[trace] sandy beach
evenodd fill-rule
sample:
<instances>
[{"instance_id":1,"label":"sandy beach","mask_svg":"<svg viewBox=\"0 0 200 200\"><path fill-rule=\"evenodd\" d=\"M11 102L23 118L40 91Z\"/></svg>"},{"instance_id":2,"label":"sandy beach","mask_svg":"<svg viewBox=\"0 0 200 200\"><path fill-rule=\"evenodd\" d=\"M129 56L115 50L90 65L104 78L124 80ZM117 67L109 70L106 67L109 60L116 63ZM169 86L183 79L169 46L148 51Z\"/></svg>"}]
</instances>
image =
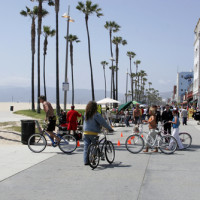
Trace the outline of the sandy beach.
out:
<instances>
[{"instance_id":1,"label":"sandy beach","mask_svg":"<svg viewBox=\"0 0 200 200\"><path fill-rule=\"evenodd\" d=\"M0 126L0 145L21 145L21 133L14 131L10 130L10 128L8 127L15 126L21 126L21 120L23 120L32 119L30 118L25 116L13 114L13 112L9 110L12 105L14 109L13 111L24 110L31 109L31 103L19 102L21 103L15 102L0 102L0 122L2 123ZM75 104L75 109L85 109L86 105L84 104ZM71 105L70 103L68 106L67 104L67 109L70 109ZM56 104L52 104L52 105L54 109L56 108ZM64 107L62 103L61 106L62 109ZM37 102L35 105L36 109L37 107ZM41 109L43 108L41 104ZM9 125L6 123L9 122Z\"/></svg>"},{"instance_id":2,"label":"sandy beach","mask_svg":"<svg viewBox=\"0 0 200 200\"><path fill-rule=\"evenodd\" d=\"M31 109L31 103L21 102L0 102L0 112L5 111L10 111L10 106L13 106L14 107L14 111L21 110ZM87 104L75 104L75 109L85 109L86 105ZM70 109L71 105L72 104L68 104L67 107L67 109ZM56 108L56 104L52 104L52 105L54 109ZM64 108L64 105L62 104L60 104L61 108ZM37 103L35 103L35 108L37 108ZM42 108L42 105L39 106Z\"/></svg>"}]
</instances>

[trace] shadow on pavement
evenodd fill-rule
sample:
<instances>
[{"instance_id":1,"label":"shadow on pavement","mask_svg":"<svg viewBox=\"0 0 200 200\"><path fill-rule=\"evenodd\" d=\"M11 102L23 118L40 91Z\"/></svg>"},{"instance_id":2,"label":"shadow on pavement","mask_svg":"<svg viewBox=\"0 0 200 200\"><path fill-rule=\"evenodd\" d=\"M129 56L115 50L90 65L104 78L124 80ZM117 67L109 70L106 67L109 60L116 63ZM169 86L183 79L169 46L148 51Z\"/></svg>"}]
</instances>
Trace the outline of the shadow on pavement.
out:
<instances>
[{"instance_id":1,"label":"shadow on pavement","mask_svg":"<svg viewBox=\"0 0 200 200\"><path fill-rule=\"evenodd\" d=\"M108 168L114 168L119 167L117 168L121 167L122 168L131 167L131 165L126 165L121 162L115 162L111 164L107 163L108 164L102 164L100 163L98 167L95 169L93 170L100 170L98 171L103 170L104 170Z\"/></svg>"},{"instance_id":2,"label":"shadow on pavement","mask_svg":"<svg viewBox=\"0 0 200 200\"><path fill-rule=\"evenodd\" d=\"M11 139L0 136L0 139L3 140L14 142L22 143L21 142L21 141L13 139Z\"/></svg>"},{"instance_id":3,"label":"shadow on pavement","mask_svg":"<svg viewBox=\"0 0 200 200\"><path fill-rule=\"evenodd\" d=\"M21 136L21 134L16 132L10 131L5 131L1 130L0 132L5 133L10 133L16 135Z\"/></svg>"}]
</instances>

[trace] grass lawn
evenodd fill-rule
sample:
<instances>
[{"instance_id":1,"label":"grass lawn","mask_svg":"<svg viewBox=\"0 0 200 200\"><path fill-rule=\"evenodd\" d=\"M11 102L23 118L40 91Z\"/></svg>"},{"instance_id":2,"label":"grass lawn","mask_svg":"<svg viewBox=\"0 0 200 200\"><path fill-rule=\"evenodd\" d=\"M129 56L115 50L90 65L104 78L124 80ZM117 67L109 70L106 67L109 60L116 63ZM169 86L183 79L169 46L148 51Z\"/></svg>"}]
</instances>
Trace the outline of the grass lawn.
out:
<instances>
[{"instance_id":1,"label":"grass lawn","mask_svg":"<svg viewBox=\"0 0 200 200\"><path fill-rule=\"evenodd\" d=\"M16 114L26 116L33 118L37 120L38 120L41 124L44 119L45 119L45 115L46 115L44 111L42 110L41 109L41 113L37 113L36 111L28 110L20 110L15 112L14 113ZM14 131L18 132L21 132L21 125L19 126L16 125L16 123L10 122L3 122L5 123L0 123L1 126L9 126L5 129ZM75 110L82 114L83 117L85 110L81 109L82 110ZM58 120L58 115L57 118L57 124L59 123ZM82 119L83 118L78 118L78 120Z\"/></svg>"}]
</instances>

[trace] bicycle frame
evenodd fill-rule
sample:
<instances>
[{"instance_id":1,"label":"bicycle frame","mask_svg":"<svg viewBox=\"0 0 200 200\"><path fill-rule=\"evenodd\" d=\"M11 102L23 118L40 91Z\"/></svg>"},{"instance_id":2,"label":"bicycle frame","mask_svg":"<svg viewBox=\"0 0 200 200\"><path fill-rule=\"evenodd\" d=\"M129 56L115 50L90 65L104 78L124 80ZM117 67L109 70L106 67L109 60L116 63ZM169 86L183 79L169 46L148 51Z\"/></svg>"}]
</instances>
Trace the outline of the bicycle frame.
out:
<instances>
[{"instance_id":1,"label":"bicycle frame","mask_svg":"<svg viewBox=\"0 0 200 200\"><path fill-rule=\"evenodd\" d=\"M40 132L40 134L44 136L44 135L48 136L48 137L51 141L52 142L52 146L55 147L57 146L57 142L53 142L55 141L50 137L49 133L44 129L46 128L41 129L41 128L38 121L36 119L35 122L38 129ZM54 135L60 138L62 137L60 135L55 133L54 131L53 133Z\"/></svg>"},{"instance_id":2,"label":"bicycle frame","mask_svg":"<svg viewBox=\"0 0 200 200\"><path fill-rule=\"evenodd\" d=\"M151 148L156 147L160 148L159 147L159 142L160 140L159 135L160 131L158 131L157 135L156 133L156 138L154 139L151 135L150 136L148 131L148 133L143 131L143 124L139 124L139 134L143 139L145 143L149 145ZM149 137L153 142L153 144L150 144L148 141ZM145 132L146 136L145 138L144 136L142 137L142 136Z\"/></svg>"}]
</instances>

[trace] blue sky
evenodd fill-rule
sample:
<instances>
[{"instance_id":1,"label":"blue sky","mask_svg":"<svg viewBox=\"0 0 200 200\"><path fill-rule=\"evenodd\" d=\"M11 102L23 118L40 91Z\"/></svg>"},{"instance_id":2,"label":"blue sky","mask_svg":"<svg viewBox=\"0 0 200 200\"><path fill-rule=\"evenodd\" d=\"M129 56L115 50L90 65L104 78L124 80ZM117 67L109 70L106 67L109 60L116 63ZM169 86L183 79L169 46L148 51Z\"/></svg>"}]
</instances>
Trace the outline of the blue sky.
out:
<instances>
[{"instance_id":1,"label":"blue sky","mask_svg":"<svg viewBox=\"0 0 200 200\"><path fill-rule=\"evenodd\" d=\"M110 57L109 38L109 33L104 27L105 21L114 21L122 27L119 32L114 34L114 36L120 36L129 43L125 46L120 46L119 65L119 91L125 94L126 80L126 72L129 67L129 60L125 53L128 51L133 51L137 54L134 60L141 60L140 70L145 70L148 75L148 81L153 83L153 87L161 92L172 91L174 83L176 85L176 75L177 71L190 71L193 67L193 55L194 29L200 16L199 10L200 4L200 0L99 0L95 0L94 3L98 3L102 10L104 17L98 18L94 15L90 16L89 21L89 26L91 42L92 59L94 74L94 83L95 89L104 89L103 74L103 70L100 62L104 60L109 61ZM31 85L31 56L30 37L31 19L22 16L18 13L27 6L31 8L39 3L33 3L28 0L8 0L2 2L0 9L0 23L1 29L0 36L1 40L0 51L1 52L0 61L1 70L0 77L0 86L21 86L26 87ZM60 0L59 25L59 56L60 78L60 88L64 79L65 56L66 44L64 37L66 34L66 21L60 16L67 11L68 5L70 5L70 13L75 22L70 24L70 33L77 35L81 42L74 45L74 66L75 88L90 89L90 74L88 56L87 38L85 25L84 16L80 11L76 10L77 0ZM54 87L56 83L55 78L56 55L55 46L55 37L49 39L46 61L47 73L47 86ZM49 14L43 21L43 25L47 25L55 29L55 12L53 7L49 7L44 3L44 8L48 10ZM107 67L106 74L108 85L108 91L110 88L110 71ZM37 82L37 51L35 57L35 86ZM43 61L43 35L41 38L41 68ZM69 68L69 82L71 81L70 70ZM132 64L132 70L135 71L135 66ZM41 78L41 86L43 80Z\"/></svg>"}]
</instances>

